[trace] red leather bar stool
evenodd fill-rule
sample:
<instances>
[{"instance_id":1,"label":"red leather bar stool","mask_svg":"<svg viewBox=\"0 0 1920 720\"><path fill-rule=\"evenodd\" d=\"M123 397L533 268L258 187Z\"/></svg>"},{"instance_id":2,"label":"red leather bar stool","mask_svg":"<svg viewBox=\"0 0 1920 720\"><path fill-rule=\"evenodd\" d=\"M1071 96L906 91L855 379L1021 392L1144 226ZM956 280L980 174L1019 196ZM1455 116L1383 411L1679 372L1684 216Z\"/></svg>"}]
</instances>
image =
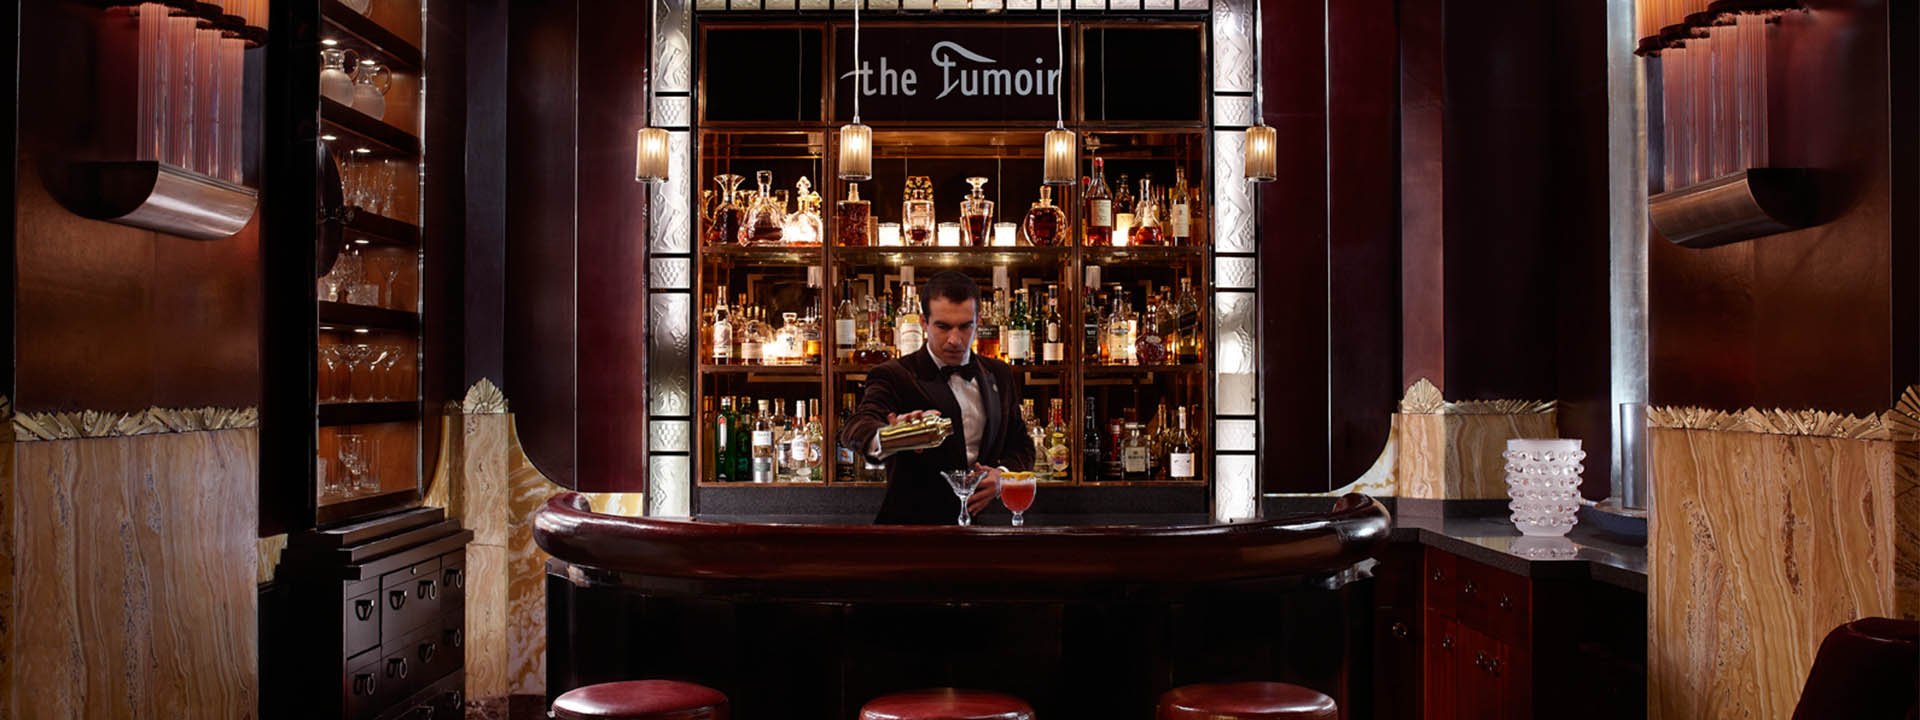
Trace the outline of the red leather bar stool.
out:
<instances>
[{"instance_id":1,"label":"red leather bar stool","mask_svg":"<svg viewBox=\"0 0 1920 720\"><path fill-rule=\"evenodd\" d=\"M859 720L1034 720L1034 711L1025 701L1013 696L995 692L946 688L935 688L889 694L874 699L863 705Z\"/></svg>"},{"instance_id":2,"label":"red leather bar stool","mask_svg":"<svg viewBox=\"0 0 1920 720\"><path fill-rule=\"evenodd\" d=\"M1156 720L1334 720L1339 716L1335 702L1324 694L1296 685L1268 682L1238 682L1188 685L1168 691L1161 696Z\"/></svg>"},{"instance_id":3,"label":"red leather bar stool","mask_svg":"<svg viewBox=\"0 0 1920 720\"><path fill-rule=\"evenodd\" d=\"M559 720L725 720L729 717L727 696L715 690L697 684L666 680L640 680L595 684L568 691L557 698L552 707L553 716Z\"/></svg>"}]
</instances>

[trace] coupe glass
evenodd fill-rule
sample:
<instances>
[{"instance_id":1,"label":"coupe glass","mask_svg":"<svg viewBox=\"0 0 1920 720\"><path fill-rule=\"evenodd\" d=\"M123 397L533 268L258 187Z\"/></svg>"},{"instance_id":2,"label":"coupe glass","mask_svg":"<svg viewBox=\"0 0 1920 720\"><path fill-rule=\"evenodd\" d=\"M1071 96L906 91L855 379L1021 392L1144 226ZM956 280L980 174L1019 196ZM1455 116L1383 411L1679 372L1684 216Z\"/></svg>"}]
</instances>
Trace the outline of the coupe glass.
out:
<instances>
[{"instance_id":1,"label":"coupe glass","mask_svg":"<svg viewBox=\"0 0 1920 720\"><path fill-rule=\"evenodd\" d=\"M1003 473L1000 488L1000 497L1003 503L1013 515L1011 524L1016 527L1024 524L1023 513L1031 507L1035 499L1037 487L1037 479L1030 474L1011 477Z\"/></svg>"},{"instance_id":2,"label":"coupe glass","mask_svg":"<svg viewBox=\"0 0 1920 720\"><path fill-rule=\"evenodd\" d=\"M385 346L386 356L382 369L382 376L387 388L387 399L391 400L408 399L402 397L401 392L403 385L400 381L404 380L404 376L396 377L393 370L402 358L402 347L398 345Z\"/></svg>"},{"instance_id":3,"label":"coupe glass","mask_svg":"<svg viewBox=\"0 0 1920 720\"><path fill-rule=\"evenodd\" d=\"M364 344L340 345L340 352L347 365L347 377L345 399L349 401L357 401L365 399L356 387L355 379L356 375L360 375L360 369L371 354L371 346Z\"/></svg>"},{"instance_id":4,"label":"coupe glass","mask_svg":"<svg viewBox=\"0 0 1920 720\"><path fill-rule=\"evenodd\" d=\"M320 376L317 383L320 389L320 402L333 402L338 400L338 380L336 376L342 360L339 345L328 345L318 348L319 359L321 363Z\"/></svg>"},{"instance_id":5,"label":"coupe glass","mask_svg":"<svg viewBox=\"0 0 1920 720\"><path fill-rule=\"evenodd\" d=\"M971 517L968 511L968 500L985 476L986 472L967 469L942 471L942 475L951 488L959 498L960 506L958 518L958 526L969 526L971 522Z\"/></svg>"}]
</instances>

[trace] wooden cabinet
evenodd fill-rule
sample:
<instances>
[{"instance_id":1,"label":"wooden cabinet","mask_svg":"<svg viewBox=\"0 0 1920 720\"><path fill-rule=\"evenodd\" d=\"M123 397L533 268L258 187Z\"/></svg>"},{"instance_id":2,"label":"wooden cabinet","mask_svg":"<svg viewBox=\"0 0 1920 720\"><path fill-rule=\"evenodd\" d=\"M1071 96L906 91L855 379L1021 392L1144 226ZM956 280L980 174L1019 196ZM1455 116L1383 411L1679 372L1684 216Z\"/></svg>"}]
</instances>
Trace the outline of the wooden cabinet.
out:
<instances>
[{"instance_id":1,"label":"wooden cabinet","mask_svg":"<svg viewBox=\"0 0 1920 720\"><path fill-rule=\"evenodd\" d=\"M1529 708L1531 655L1531 587L1527 579L1429 548L1426 552L1424 572L1425 618L1428 641L1422 649L1426 718L1532 718Z\"/></svg>"}]
</instances>

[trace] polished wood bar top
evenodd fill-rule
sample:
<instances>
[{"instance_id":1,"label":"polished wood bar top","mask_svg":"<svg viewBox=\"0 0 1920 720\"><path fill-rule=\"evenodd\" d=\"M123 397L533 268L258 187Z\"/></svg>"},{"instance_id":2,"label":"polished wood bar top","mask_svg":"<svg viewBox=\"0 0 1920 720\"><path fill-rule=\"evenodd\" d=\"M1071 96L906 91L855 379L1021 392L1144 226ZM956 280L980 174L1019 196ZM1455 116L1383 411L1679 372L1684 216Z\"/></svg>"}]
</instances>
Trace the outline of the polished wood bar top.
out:
<instances>
[{"instance_id":1,"label":"polished wood bar top","mask_svg":"<svg viewBox=\"0 0 1920 720\"><path fill-rule=\"evenodd\" d=\"M1360 493L1340 497L1326 513L1229 524L1170 526L983 527L933 526L842 526L715 522L681 519L639 518L593 513L587 498L576 493L560 493L534 514L534 535L539 546L559 560L579 568L659 578L728 581L985 584L1024 581L1059 583L1191 583L1334 574L1376 555L1388 540L1392 518L1382 504Z\"/></svg>"}]
</instances>

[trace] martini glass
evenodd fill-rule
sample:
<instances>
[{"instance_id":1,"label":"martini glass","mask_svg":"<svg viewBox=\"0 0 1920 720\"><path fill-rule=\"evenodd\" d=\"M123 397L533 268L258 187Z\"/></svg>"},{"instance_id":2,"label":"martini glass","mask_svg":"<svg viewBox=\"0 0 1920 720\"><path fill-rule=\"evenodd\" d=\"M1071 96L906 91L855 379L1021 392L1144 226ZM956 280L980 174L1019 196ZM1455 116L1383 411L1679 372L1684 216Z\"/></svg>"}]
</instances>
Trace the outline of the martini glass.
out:
<instances>
[{"instance_id":1,"label":"martini glass","mask_svg":"<svg viewBox=\"0 0 1920 720\"><path fill-rule=\"evenodd\" d=\"M985 472L980 472L969 469L942 471L941 474L959 499L960 507L958 518L958 525L968 527L971 523L971 517L968 511L968 500L985 476Z\"/></svg>"}]
</instances>

